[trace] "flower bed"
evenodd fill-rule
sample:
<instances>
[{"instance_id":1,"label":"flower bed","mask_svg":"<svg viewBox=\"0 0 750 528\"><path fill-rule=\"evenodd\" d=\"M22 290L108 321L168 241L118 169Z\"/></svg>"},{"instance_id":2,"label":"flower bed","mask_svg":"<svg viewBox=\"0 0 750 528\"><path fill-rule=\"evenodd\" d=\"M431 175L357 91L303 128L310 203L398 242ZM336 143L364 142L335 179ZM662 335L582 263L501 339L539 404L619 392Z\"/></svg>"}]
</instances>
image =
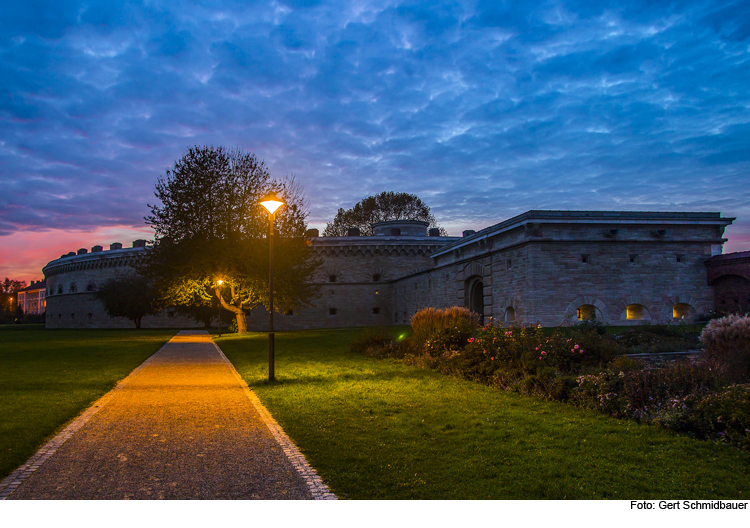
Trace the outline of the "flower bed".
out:
<instances>
[{"instance_id":1,"label":"flower bed","mask_svg":"<svg viewBox=\"0 0 750 528\"><path fill-rule=\"evenodd\" d=\"M698 438L720 440L746 449L750 448L750 376L736 366L744 368L748 359L744 346L745 331L750 325L746 318L712 322L705 330L705 341L713 345L711 361L694 363L679 361L657 369L646 369L642 362L621 356L628 349L612 340L603 325L585 324L573 329L544 329L538 326L520 326L470 325L464 317L446 327L434 323L442 317L438 309L428 314L432 332L415 332L421 339L410 338L397 344L382 331L351 348L372 356L401 358L406 362L504 389L597 410L616 417L664 427ZM649 329L647 335L660 335L661 330ZM414 316L418 322L426 319Z\"/></svg>"}]
</instances>

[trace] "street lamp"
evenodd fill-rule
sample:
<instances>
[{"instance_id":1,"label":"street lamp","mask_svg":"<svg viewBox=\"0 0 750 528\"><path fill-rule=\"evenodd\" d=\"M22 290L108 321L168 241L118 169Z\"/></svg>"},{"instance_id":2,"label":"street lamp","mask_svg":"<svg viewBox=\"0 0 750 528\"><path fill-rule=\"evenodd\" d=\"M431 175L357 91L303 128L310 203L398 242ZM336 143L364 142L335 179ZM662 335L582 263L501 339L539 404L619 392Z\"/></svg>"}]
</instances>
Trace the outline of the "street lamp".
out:
<instances>
[{"instance_id":1,"label":"street lamp","mask_svg":"<svg viewBox=\"0 0 750 528\"><path fill-rule=\"evenodd\" d=\"M269 214L269 316L269 332L268 336L269 348L269 381L275 381L275 376L274 372L275 368L274 358L275 350L275 338L273 326L273 259L274 237L274 230L275 212L285 203L279 198L275 194L272 190L269 194L262 198L260 202Z\"/></svg>"},{"instance_id":2,"label":"street lamp","mask_svg":"<svg viewBox=\"0 0 750 528\"><path fill-rule=\"evenodd\" d=\"M221 337L221 323L222 325L221 316L221 299L219 298L218 309L219 313L218 326L219 328L218 337ZM216 281L220 288L223 283L223 280L220 279ZM220 290L219 292L219 296L221 295Z\"/></svg>"}]
</instances>

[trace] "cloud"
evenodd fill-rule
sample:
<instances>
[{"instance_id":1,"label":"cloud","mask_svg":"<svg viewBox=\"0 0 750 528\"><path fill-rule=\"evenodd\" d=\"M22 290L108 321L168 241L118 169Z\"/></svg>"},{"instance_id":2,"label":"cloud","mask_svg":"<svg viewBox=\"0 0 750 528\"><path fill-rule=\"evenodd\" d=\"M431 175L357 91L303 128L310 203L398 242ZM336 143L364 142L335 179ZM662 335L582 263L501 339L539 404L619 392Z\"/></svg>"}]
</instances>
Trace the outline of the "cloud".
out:
<instances>
[{"instance_id":1,"label":"cloud","mask_svg":"<svg viewBox=\"0 0 750 528\"><path fill-rule=\"evenodd\" d=\"M750 94L748 3L744 2L707 3L589 2L396 2L215 2L203 5L186 2L113 3L43 2L9 3L0 10L0 246L17 233L127 225L141 230L156 180L193 144L240 146L265 160L276 176L294 173L305 186L311 203L311 224L321 228L341 208L384 190L414 192L425 198L442 225L481 227L533 208L719 210L728 215L748 218ZM740 240L750 239L748 223L739 223L728 232Z\"/></svg>"}]
</instances>

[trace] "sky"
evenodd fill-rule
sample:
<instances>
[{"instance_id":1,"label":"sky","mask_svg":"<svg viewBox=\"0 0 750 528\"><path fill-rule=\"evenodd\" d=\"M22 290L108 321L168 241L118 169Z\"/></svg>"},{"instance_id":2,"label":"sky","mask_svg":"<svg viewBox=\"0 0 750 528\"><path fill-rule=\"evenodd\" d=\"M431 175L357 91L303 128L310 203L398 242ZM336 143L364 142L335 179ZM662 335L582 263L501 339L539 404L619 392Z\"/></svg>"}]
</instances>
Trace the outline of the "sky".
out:
<instances>
[{"instance_id":1,"label":"sky","mask_svg":"<svg viewBox=\"0 0 750 528\"><path fill-rule=\"evenodd\" d=\"M409 192L423 199L449 234L486 227L531 209L670 211L713 211L738 219L726 231L725 253L750 249L750 3L745 0L664 2L656 0L514 2L290 1L107 1L28 0L0 3L0 276L29 281L41 279L43 265L69 251L152 236L144 220L157 182L192 145L231 146L255 153L276 177L295 175L310 202L309 226L323 229L339 210L381 191Z\"/></svg>"}]
</instances>

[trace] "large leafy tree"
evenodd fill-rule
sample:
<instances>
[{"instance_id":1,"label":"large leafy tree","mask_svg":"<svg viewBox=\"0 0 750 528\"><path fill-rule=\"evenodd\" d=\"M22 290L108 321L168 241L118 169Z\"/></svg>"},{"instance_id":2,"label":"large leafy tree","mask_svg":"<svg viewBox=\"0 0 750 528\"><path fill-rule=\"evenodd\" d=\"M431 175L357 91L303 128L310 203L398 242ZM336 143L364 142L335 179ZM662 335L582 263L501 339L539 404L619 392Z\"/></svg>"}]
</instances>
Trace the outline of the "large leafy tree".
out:
<instances>
[{"instance_id":1,"label":"large leafy tree","mask_svg":"<svg viewBox=\"0 0 750 528\"><path fill-rule=\"evenodd\" d=\"M12 280L6 277L4 281L0 281L0 322L11 322L23 316L21 308L17 306L17 292L27 286L25 281Z\"/></svg>"},{"instance_id":2,"label":"large leafy tree","mask_svg":"<svg viewBox=\"0 0 750 528\"><path fill-rule=\"evenodd\" d=\"M157 314L161 308L156 292L147 278L139 275L126 275L117 278L110 279L103 284L96 293L96 297L103 305L108 315L115 317L124 317L133 321L136 328L140 329L143 316Z\"/></svg>"},{"instance_id":3,"label":"large leafy tree","mask_svg":"<svg viewBox=\"0 0 750 528\"><path fill-rule=\"evenodd\" d=\"M350 209L346 210L340 208L333 221L326 225L323 236L346 236L349 228L357 227L364 236L373 236L372 224L383 221L394 220L416 220L429 222L430 227L437 227L436 221L429 208L422 200L415 195L406 193L382 192L382 193L363 199ZM445 230L441 228L441 234L445 235Z\"/></svg>"},{"instance_id":4,"label":"large leafy tree","mask_svg":"<svg viewBox=\"0 0 750 528\"><path fill-rule=\"evenodd\" d=\"M287 203L276 214L276 236L274 259L274 307L278 310L294 309L309 303L315 295L317 289L307 280L319 264L305 242L307 207L300 187L293 178L277 180L271 177L264 163L250 153L219 147L193 147L157 182L155 195L162 204L150 205L151 214L145 218L155 231L155 242L138 270L152 278L166 303L182 306L209 306L217 298L222 307L235 315L239 332L247 332L246 313L257 305L268 305L268 214L259 203L261 197L272 190Z\"/></svg>"}]
</instances>

